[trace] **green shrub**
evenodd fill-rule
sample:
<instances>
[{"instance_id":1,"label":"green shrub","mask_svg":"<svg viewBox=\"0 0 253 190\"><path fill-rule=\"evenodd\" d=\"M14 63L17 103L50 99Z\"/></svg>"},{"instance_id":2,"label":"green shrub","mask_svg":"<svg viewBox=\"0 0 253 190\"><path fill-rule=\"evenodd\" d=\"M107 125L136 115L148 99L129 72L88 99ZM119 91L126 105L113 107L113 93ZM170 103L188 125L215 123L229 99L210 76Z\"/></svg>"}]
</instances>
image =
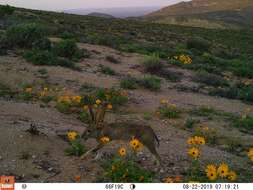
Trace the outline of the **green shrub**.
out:
<instances>
[{"instance_id":1,"label":"green shrub","mask_svg":"<svg viewBox=\"0 0 253 190\"><path fill-rule=\"evenodd\" d=\"M121 182L130 183L128 182L134 183L143 182L148 183L152 182L155 175L154 173L141 167L136 163L132 160L129 160L114 159L107 161L103 166L103 167L105 171L105 175L103 181L106 182L120 183Z\"/></svg>"},{"instance_id":2,"label":"green shrub","mask_svg":"<svg viewBox=\"0 0 253 190\"><path fill-rule=\"evenodd\" d=\"M6 55L7 53L8 46L8 42L5 35L0 34L0 57L2 55Z\"/></svg>"},{"instance_id":3,"label":"green shrub","mask_svg":"<svg viewBox=\"0 0 253 190\"><path fill-rule=\"evenodd\" d=\"M247 118L240 118L234 119L233 124L233 126L238 128L238 129L242 130L246 129L247 130L253 131L253 117L249 116L245 117Z\"/></svg>"},{"instance_id":4,"label":"green shrub","mask_svg":"<svg viewBox=\"0 0 253 190\"><path fill-rule=\"evenodd\" d=\"M112 63L117 64L121 62L113 56L112 55L108 55L107 57L106 55L106 60Z\"/></svg>"},{"instance_id":5,"label":"green shrub","mask_svg":"<svg viewBox=\"0 0 253 190\"><path fill-rule=\"evenodd\" d=\"M162 65L163 66L158 55L154 54L153 54L149 56L146 55L142 61L142 65L143 64L146 71L149 72L153 73L162 69Z\"/></svg>"},{"instance_id":6,"label":"green shrub","mask_svg":"<svg viewBox=\"0 0 253 190\"><path fill-rule=\"evenodd\" d=\"M13 92L8 86L2 83L0 83L0 97L8 97L13 96L14 93Z\"/></svg>"},{"instance_id":7,"label":"green shrub","mask_svg":"<svg viewBox=\"0 0 253 190\"><path fill-rule=\"evenodd\" d=\"M15 8L8 5L0 5L0 18L8 15L12 15L15 10Z\"/></svg>"},{"instance_id":8,"label":"green shrub","mask_svg":"<svg viewBox=\"0 0 253 190\"><path fill-rule=\"evenodd\" d=\"M78 69L73 62L65 58L56 58L55 66L56 65L57 65L68 68L77 69Z\"/></svg>"},{"instance_id":9,"label":"green shrub","mask_svg":"<svg viewBox=\"0 0 253 190\"><path fill-rule=\"evenodd\" d=\"M28 24L22 24L8 28L6 33L7 39L11 46L17 47L30 48L34 46L37 42L38 41L44 38L45 34L45 32L39 25L32 23Z\"/></svg>"},{"instance_id":10,"label":"green shrub","mask_svg":"<svg viewBox=\"0 0 253 190\"><path fill-rule=\"evenodd\" d=\"M181 81L183 74L184 73L169 70L167 69L161 69L157 75L166 79L172 82L177 82Z\"/></svg>"},{"instance_id":11,"label":"green shrub","mask_svg":"<svg viewBox=\"0 0 253 190\"><path fill-rule=\"evenodd\" d=\"M99 64L100 68L100 69L103 74L110 75L116 75L116 72L109 67L108 66L100 65Z\"/></svg>"},{"instance_id":12,"label":"green shrub","mask_svg":"<svg viewBox=\"0 0 253 190\"><path fill-rule=\"evenodd\" d=\"M23 56L27 61L31 62L36 65L48 65L53 66L51 65L56 65L56 61L57 57L53 54L50 52L46 50L32 50L30 51L26 51Z\"/></svg>"},{"instance_id":13,"label":"green shrub","mask_svg":"<svg viewBox=\"0 0 253 190\"><path fill-rule=\"evenodd\" d=\"M161 79L157 77L153 76L145 76L140 82L139 80L140 85L147 89L149 89L153 91L157 91L160 90L161 86Z\"/></svg>"},{"instance_id":14,"label":"green shrub","mask_svg":"<svg viewBox=\"0 0 253 190\"><path fill-rule=\"evenodd\" d=\"M205 84L209 86L213 86L217 87L228 86L228 82L223 78L217 75L213 74L203 71L197 73L193 80L197 82L199 82Z\"/></svg>"},{"instance_id":15,"label":"green shrub","mask_svg":"<svg viewBox=\"0 0 253 190\"><path fill-rule=\"evenodd\" d=\"M84 55L84 51L79 49L75 41L76 40L68 39L67 40L63 40L55 44L53 48L53 52L58 56L67 58L72 59L77 61L83 57Z\"/></svg>"},{"instance_id":16,"label":"green shrub","mask_svg":"<svg viewBox=\"0 0 253 190\"><path fill-rule=\"evenodd\" d=\"M51 41L47 38L43 37L43 38L36 40L33 44L33 48L35 49L46 50L50 50L51 48Z\"/></svg>"},{"instance_id":17,"label":"green shrub","mask_svg":"<svg viewBox=\"0 0 253 190\"><path fill-rule=\"evenodd\" d=\"M211 43L208 41L202 38L192 38L188 40L187 43L187 48L192 49L196 49L202 52L207 51L209 50Z\"/></svg>"},{"instance_id":18,"label":"green shrub","mask_svg":"<svg viewBox=\"0 0 253 190\"><path fill-rule=\"evenodd\" d=\"M60 58L56 56L51 52L47 50L32 50L30 51L26 51L23 55L24 58L28 61L36 65L41 65L56 66L58 65L64 67L71 68L75 68L75 66L73 62L65 58Z\"/></svg>"},{"instance_id":19,"label":"green shrub","mask_svg":"<svg viewBox=\"0 0 253 190\"><path fill-rule=\"evenodd\" d=\"M120 87L124 89L129 89L134 90L132 89L137 89L138 85L138 81L135 79L131 77L127 77L127 78L122 79L120 83Z\"/></svg>"}]
</instances>

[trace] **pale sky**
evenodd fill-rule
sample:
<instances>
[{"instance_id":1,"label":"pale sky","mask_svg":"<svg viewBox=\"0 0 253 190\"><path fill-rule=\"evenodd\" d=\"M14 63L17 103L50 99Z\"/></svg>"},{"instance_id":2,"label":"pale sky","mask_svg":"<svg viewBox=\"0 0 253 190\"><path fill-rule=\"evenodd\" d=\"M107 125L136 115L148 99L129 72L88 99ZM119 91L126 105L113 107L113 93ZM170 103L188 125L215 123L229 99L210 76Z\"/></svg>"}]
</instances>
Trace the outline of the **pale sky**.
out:
<instances>
[{"instance_id":1,"label":"pale sky","mask_svg":"<svg viewBox=\"0 0 253 190\"><path fill-rule=\"evenodd\" d=\"M50 10L65 10L70 9L91 8L100 8L119 7L137 7L142 6L140 7L159 6L166 6L177 2L184 1L182 0L0 0L0 4L7 4L18 7L29 8L33 9ZM190 1L188 0L183 0L186 1Z\"/></svg>"}]
</instances>

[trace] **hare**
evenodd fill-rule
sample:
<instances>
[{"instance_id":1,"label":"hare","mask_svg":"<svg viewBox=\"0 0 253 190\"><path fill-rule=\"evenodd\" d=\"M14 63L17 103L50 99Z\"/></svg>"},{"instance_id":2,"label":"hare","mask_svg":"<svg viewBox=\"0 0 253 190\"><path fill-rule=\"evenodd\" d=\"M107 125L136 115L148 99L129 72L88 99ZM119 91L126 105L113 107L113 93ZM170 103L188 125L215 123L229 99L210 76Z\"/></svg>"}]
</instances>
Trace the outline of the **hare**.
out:
<instances>
[{"instance_id":1,"label":"hare","mask_svg":"<svg viewBox=\"0 0 253 190\"><path fill-rule=\"evenodd\" d=\"M159 163L160 165L161 163L161 159L159 155L156 150L156 143L158 147L159 145L159 140L157 136L151 127L145 125L137 124L129 122L123 122L108 124L104 123L104 119L106 110L106 103L104 103L97 109L95 114L91 106L89 106L89 110L91 117L92 123L88 128L88 129L82 136L85 140L89 138L95 138L99 142L98 146L90 150L84 155L81 157L83 158L87 155L92 152L96 152L104 146L100 141L101 137L105 137L103 136L109 137L110 141L116 140L120 140L130 142L133 138L137 138L143 145L147 147L149 151L153 154Z\"/></svg>"}]
</instances>

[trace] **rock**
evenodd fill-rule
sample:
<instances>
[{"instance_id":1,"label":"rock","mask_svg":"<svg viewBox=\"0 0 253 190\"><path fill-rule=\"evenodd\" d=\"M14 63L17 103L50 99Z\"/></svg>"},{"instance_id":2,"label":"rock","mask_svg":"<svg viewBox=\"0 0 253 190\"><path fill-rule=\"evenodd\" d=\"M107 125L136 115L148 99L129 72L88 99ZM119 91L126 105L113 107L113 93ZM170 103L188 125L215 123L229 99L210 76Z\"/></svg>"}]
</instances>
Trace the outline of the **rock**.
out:
<instances>
[{"instance_id":1,"label":"rock","mask_svg":"<svg viewBox=\"0 0 253 190\"><path fill-rule=\"evenodd\" d=\"M4 159L2 158L4 157L0 156L0 161Z\"/></svg>"}]
</instances>

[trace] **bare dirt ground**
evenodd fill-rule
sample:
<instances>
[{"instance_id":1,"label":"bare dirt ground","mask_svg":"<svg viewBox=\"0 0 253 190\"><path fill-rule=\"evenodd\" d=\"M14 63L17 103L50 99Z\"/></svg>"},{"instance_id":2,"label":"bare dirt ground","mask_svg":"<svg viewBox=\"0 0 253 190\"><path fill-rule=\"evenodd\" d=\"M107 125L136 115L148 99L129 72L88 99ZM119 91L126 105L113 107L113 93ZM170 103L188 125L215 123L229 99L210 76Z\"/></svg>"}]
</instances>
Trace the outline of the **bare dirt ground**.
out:
<instances>
[{"instance_id":1,"label":"bare dirt ground","mask_svg":"<svg viewBox=\"0 0 253 190\"><path fill-rule=\"evenodd\" d=\"M98 162L91 159L82 160L77 157L69 157L64 154L64 149L69 145L63 139L58 136L59 131L75 130L81 133L86 129L86 125L73 116L60 113L51 105L45 106L40 102L24 102L11 99L0 99L0 174L13 175L17 176L19 181L40 182L72 182L75 175L81 175L81 182L95 182L98 176L104 173ZM168 120L162 120L154 116L149 120L143 120L143 114L147 112L154 113L159 106L161 99L167 99L182 109L189 110L202 106L208 106L220 111L238 114L247 108L253 107L240 101L208 96L201 94L189 92L179 92L174 87L175 83L163 80L161 89L158 93L143 89L129 90L130 101L127 105L121 108L119 113L112 113L106 117L108 121L127 119L135 120L147 123L155 130L161 142L158 151L163 161L164 167L160 170L153 163L151 155L145 150L139 155L141 164L145 167L149 167L158 171L160 179L169 175L183 175L191 160L187 154L187 146L186 141L192 134L192 130L185 130L183 126L188 115L184 114L178 119ZM123 53L107 47L87 44L79 44L79 48L85 48L92 53L91 57L78 63L82 71L76 71L60 67L34 66L15 54L0 57L0 82L14 88L19 84L28 83L36 85L45 84L56 85L74 93L78 93L81 86L88 83L96 87L119 87L120 80L125 76L130 75L138 78L144 75L140 67L142 56L137 54ZM253 166L249 163L246 151L230 152L222 146L206 146L202 150L202 162L223 161L239 171L248 172L253 172ZM230 126L226 120L217 116L213 120L203 116L198 118L201 124L207 125L211 128L217 129L218 135L227 139L239 139L242 146L249 147L253 146L253 136ZM186 84L190 83L190 77L195 73L174 67L170 69L178 70L183 73L183 80L177 84L182 83ZM117 75L113 76L102 74L99 70L100 64L114 69ZM26 131L33 122L42 134L34 137ZM121 62L116 64L110 62L105 59L106 55L112 55ZM84 144L89 148L94 145L94 141L90 140ZM47 73L45 78L38 71L45 68ZM110 145L103 150L110 149Z\"/></svg>"}]
</instances>

